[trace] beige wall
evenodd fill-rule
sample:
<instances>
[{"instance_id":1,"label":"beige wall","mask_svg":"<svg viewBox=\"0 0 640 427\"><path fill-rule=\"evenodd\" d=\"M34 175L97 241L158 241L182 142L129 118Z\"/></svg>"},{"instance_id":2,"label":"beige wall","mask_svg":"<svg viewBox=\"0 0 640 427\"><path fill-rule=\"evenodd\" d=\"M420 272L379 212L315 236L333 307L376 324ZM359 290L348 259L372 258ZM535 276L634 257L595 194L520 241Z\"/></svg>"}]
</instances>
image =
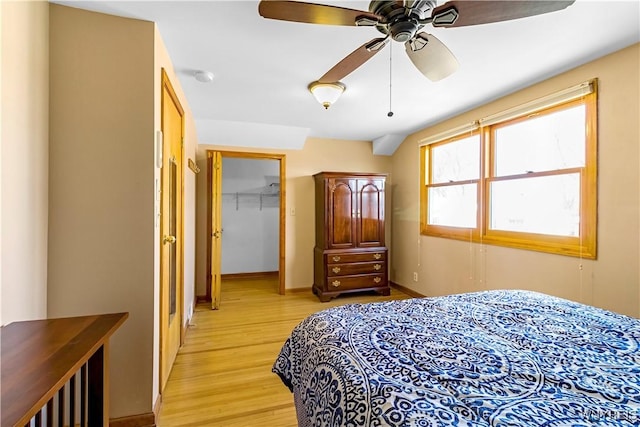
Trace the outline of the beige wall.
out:
<instances>
[{"instance_id":1,"label":"beige wall","mask_svg":"<svg viewBox=\"0 0 640 427\"><path fill-rule=\"evenodd\" d=\"M1 17L1 100L0 199L1 212L0 235L0 325L22 320L46 317L47 279L48 149L49 115L48 107L49 89L48 77L49 69L49 11L47 2L19 2L1 1L0 5Z\"/></svg>"},{"instance_id":2,"label":"beige wall","mask_svg":"<svg viewBox=\"0 0 640 427\"><path fill-rule=\"evenodd\" d=\"M393 156L393 232L392 280L427 296L496 288L522 288L541 291L601 307L636 317L640 316L640 127L637 122L640 115L640 44L635 45L602 58L409 136ZM595 77L599 78L599 100L598 259L594 261L562 256L420 236L419 231L419 141L424 138L571 86ZM412 272L419 272L419 282L413 282Z\"/></svg>"},{"instance_id":3,"label":"beige wall","mask_svg":"<svg viewBox=\"0 0 640 427\"><path fill-rule=\"evenodd\" d=\"M313 248L315 244L314 227L315 223L313 174L323 171L362 172L391 172L391 158L387 156L377 156L372 153L371 141L349 141L309 138L306 142L302 150L264 150L263 152L286 154L286 204L287 208L285 245L286 251L286 267L285 272L286 288L310 288L313 283ZM203 296L206 292L206 239L199 236L206 236L206 163L203 158L199 163L203 173L198 178L196 199L197 207L196 237L198 236L196 248L196 272L197 294ZM254 149L241 149L234 147L207 146L202 148L230 151L257 151ZM387 212L391 205L391 198L387 197ZM289 215L291 208L295 208L296 216ZM388 240L391 227L387 227Z\"/></svg>"},{"instance_id":4,"label":"beige wall","mask_svg":"<svg viewBox=\"0 0 640 427\"><path fill-rule=\"evenodd\" d=\"M190 320L194 306L195 292L195 197L196 175L187 167L188 159L196 160L197 136L193 116L161 36L156 26L155 28L154 81L155 94L154 107L154 127L158 132L161 128L161 72L164 68L184 111L184 143L183 164L184 176L183 190L184 204L184 267L183 271L184 289L183 322L185 326ZM160 266L159 262L160 232L159 222L155 224L154 257L155 262L154 273L154 326L154 374L153 394L155 402L159 392L159 354L157 350L159 346L159 321L160 314L159 305L160 299L159 276ZM156 185L160 185L160 169L154 167L154 178ZM156 202L156 213L160 207Z\"/></svg>"},{"instance_id":5,"label":"beige wall","mask_svg":"<svg viewBox=\"0 0 640 427\"><path fill-rule=\"evenodd\" d=\"M0 324L29 319L123 311L130 312L130 317L112 339L111 366L111 418L150 412L158 394L158 254L159 230L155 225L154 184L159 175L154 161L155 131L160 129L160 69L165 67L185 111L185 160L195 158L196 136L192 115L155 24L114 17L41 2L0 2L2 24L2 134L0 156L1 187ZM185 309L191 310L194 295L195 177L185 166Z\"/></svg>"},{"instance_id":6,"label":"beige wall","mask_svg":"<svg viewBox=\"0 0 640 427\"><path fill-rule=\"evenodd\" d=\"M159 172L155 164L156 131L160 129L161 66L166 69L186 112L185 160L195 156L195 131L191 114L165 48L153 23L105 15L52 4L50 15L51 37L51 107L49 245L49 289L48 307L50 316L66 316L109 312L128 311L130 317L112 339L111 366L111 418L151 412L158 393L159 334L157 330L159 290L159 230L156 220L155 186L159 184ZM185 305L190 306L193 301L194 177L185 171L185 287Z\"/></svg>"},{"instance_id":7,"label":"beige wall","mask_svg":"<svg viewBox=\"0 0 640 427\"><path fill-rule=\"evenodd\" d=\"M154 304L154 77L154 24L109 16L51 4L50 15L50 43L51 59L49 263L48 310L51 317L127 311L130 317L111 340L110 377L111 418L148 412L152 408Z\"/></svg>"}]
</instances>

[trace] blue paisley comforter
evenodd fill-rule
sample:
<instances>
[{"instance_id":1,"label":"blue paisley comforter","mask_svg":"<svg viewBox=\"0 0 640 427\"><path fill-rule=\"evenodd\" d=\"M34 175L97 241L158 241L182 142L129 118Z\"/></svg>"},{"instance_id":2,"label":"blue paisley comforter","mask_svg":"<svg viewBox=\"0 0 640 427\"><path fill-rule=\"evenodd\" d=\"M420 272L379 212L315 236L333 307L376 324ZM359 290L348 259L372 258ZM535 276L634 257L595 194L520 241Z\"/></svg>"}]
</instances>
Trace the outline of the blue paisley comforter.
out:
<instances>
[{"instance_id":1,"label":"blue paisley comforter","mask_svg":"<svg viewBox=\"0 0 640 427\"><path fill-rule=\"evenodd\" d=\"M640 320L530 291L488 291L475 293L365 304L354 304L328 309L310 316L296 327L284 345L272 369L293 392L300 426L623 426L640 425Z\"/></svg>"}]
</instances>

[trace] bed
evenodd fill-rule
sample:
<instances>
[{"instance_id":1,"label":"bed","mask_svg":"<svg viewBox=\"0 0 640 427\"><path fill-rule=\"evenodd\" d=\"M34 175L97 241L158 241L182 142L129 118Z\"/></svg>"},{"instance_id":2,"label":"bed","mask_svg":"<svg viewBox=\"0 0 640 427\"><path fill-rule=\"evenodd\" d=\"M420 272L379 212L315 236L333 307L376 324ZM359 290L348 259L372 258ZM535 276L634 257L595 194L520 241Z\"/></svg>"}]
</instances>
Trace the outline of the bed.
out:
<instances>
[{"instance_id":1,"label":"bed","mask_svg":"<svg viewBox=\"0 0 640 427\"><path fill-rule=\"evenodd\" d=\"M640 320L536 292L501 290L363 304L351 304L327 309L310 316L296 326L282 348L272 369L292 391L300 426L623 426L640 425Z\"/></svg>"}]
</instances>

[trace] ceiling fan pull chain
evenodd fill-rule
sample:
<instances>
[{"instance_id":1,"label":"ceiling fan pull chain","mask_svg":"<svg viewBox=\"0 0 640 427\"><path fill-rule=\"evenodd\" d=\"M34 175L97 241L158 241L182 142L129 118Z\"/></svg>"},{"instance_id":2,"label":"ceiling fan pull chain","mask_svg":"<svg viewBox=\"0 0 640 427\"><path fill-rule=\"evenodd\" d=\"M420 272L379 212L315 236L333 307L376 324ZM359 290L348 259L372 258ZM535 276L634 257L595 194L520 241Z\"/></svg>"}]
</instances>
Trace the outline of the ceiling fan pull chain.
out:
<instances>
[{"instance_id":1,"label":"ceiling fan pull chain","mask_svg":"<svg viewBox=\"0 0 640 427\"><path fill-rule=\"evenodd\" d=\"M390 52L389 67L389 111L387 115L388 117L392 117L394 113L393 114L392 107L392 57L393 43L390 43L389 52Z\"/></svg>"}]
</instances>

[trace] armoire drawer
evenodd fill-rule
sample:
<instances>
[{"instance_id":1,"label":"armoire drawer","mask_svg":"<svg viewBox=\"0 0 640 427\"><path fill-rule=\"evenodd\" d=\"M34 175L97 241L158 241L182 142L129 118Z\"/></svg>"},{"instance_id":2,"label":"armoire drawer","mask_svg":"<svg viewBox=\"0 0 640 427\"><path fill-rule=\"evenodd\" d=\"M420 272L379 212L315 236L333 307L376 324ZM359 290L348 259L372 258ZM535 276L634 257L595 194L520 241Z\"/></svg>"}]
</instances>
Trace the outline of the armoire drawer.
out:
<instances>
[{"instance_id":1,"label":"armoire drawer","mask_svg":"<svg viewBox=\"0 0 640 427\"><path fill-rule=\"evenodd\" d=\"M383 273L378 274L371 274L355 276L349 276L333 277L327 278L327 290L328 292L343 290L365 288L383 286L387 285Z\"/></svg>"},{"instance_id":2,"label":"armoire drawer","mask_svg":"<svg viewBox=\"0 0 640 427\"><path fill-rule=\"evenodd\" d=\"M344 276L361 274L382 273L386 271L386 262L382 261L375 262L358 262L343 264L331 264L327 265L327 275L331 277L336 276Z\"/></svg>"},{"instance_id":3,"label":"armoire drawer","mask_svg":"<svg viewBox=\"0 0 640 427\"><path fill-rule=\"evenodd\" d=\"M362 262L375 261L386 261L386 251L378 251L376 252L370 252L348 253L338 253L326 254L326 260L327 264Z\"/></svg>"}]
</instances>

